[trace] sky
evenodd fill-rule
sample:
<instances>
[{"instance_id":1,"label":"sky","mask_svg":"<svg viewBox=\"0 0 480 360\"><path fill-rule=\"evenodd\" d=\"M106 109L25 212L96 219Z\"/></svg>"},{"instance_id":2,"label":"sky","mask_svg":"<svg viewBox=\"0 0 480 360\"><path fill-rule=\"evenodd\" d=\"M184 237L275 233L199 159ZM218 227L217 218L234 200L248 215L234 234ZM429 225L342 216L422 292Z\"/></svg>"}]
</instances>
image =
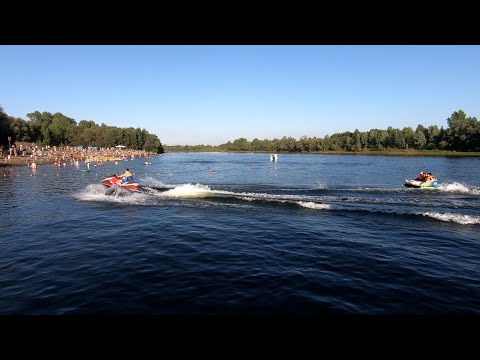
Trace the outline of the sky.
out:
<instances>
[{"instance_id":1,"label":"sky","mask_svg":"<svg viewBox=\"0 0 480 360\"><path fill-rule=\"evenodd\" d=\"M469 116L480 118L480 46L384 45L313 45L302 46L224 45L147 45L93 45L38 45L32 46L0 45L0 105L8 115L27 120L26 114L36 111L59 112L78 121L91 120L111 126L140 128L157 135L163 145L217 145L240 138L253 139L271 139L290 136L298 140L301 136L320 137L346 131L411 127L436 125L447 128L447 119L455 111L462 110Z\"/></svg>"}]
</instances>

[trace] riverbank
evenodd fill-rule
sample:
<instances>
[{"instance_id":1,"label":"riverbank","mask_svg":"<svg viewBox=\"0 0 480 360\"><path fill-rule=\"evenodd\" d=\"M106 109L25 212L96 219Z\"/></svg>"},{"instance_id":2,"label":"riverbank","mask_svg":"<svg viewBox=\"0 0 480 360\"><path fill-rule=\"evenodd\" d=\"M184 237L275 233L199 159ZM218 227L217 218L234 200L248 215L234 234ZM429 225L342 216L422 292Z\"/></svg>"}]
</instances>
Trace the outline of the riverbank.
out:
<instances>
[{"instance_id":1,"label":"riverbank","mask_svg":"<svg viewBox=\"0 0 480 360\"><path fill-rule=\"evenodd\" d=\"M31 164L33 159L29 156L11 156L10 160L5 161L4 159L0 160L0 167L23 166L27 166L27 162ZM54 164L56 160L50 157L37 157L36 161L37 165ZM112 161L118 161L123 160L119 157L100 157L99 161L107 162ZM71 155L67 153L68 157Z\"/></svg>"},{"instance_id":2,"label":"riverbank","mask_svg":"<svg viewBox=\"0 0 480 360\"><path fill-rule=\"evenodd\" d=\"M307 152L299 153L302 154L313 154L336 155L350 155L395 156L418 156L457 157L480 157L480 152L460 152L437 150L382 150L380 151L359 151L355 152L339 151ZM17 155L19 156L11 156L10 161L2 159L0 161L0 167L21 166L27 166L27 161L31 163L33 157ZM94 160L106 162L117 161L122 160L122 157L118 156L100 156ZM37 157L37 165L51 164L55 164L55 159L51 157ZM263 153L268 154L275 152L245 151L230 152L233 153ZM70 156L74 153L71 151L66 151L66 156ZM281 152L277 152L277 154L293 154L295 153Z\"/></svg>"},{"instance_id":3,"label":"riverbank","mask_svg":"<svg viewBox=\"0 0 480 360\"><path fill-rule=\"evenodd\" d=\"M122 150L112 149L88 150L79 150L72 147L63 147L59 149L55 148L48 149L42 148L37 150L35 149L29 149L24 156L21 152L17 152L17 155L13 154L0 158L0 167L23 166L29 166L34 160L37 165L52 164L59 166L64 163L83 162L93 164L100 164L108 162L120 161L124 159L133 159L136 157L144 157L149 158L155 156L154 153L141 150L132 150L128 149Z\"/></svg>"},{"instance_id":4,"label":"riverbank","mask_svg":"<svg viewBox=\"0 0 480 360\"><path fill-rule=\"evenodd\" d=\"M32 157L28 156L11 156L10 160L6 160L6 161L2 158L0 161L0 167L21 166L27 166L27 160L30 164L32 161ZM54 159L49 158L45 158L43 159L37 158L37 165L48 164L52 164L54 163Z\"/></svg>"},{"instance_id":5,"label":"riverbank","mask_svg":"<svg viewBox=\"0 0 480 360\"><path fill-rule=\"evenodd\" d=\"M480 157L480 152L461 152L441 150L412 150L408 149L404 150L398 149L393 150L376 150L354 151L320 151L304 152L260 151L218 151L220 150L212 151L199 151L197 152L213 152L236 153L261 153L270 154L274 153L281 154L314 154L337 155L350 155L395 156L431 156L454 157ZM180 153L180 151L168 151L165 153ZM197 151L188 151L187 153L196 153Z\"/></svg>"},{"instance_id":6,"label":"riverbank","mask_svg":"<svg viewBox=\"0 0 480 360\"><path fill-rule=\"evenodd\" d=\"M328 154L332 155L336 154L343 155L370 155L393 156L434 156L457 157L480 157L480 152L462 152L439 150L401 150L397 149L395 150L370 150L353 152L341 151L312 152L308 153Z\"/></svg>"}]
</instances>

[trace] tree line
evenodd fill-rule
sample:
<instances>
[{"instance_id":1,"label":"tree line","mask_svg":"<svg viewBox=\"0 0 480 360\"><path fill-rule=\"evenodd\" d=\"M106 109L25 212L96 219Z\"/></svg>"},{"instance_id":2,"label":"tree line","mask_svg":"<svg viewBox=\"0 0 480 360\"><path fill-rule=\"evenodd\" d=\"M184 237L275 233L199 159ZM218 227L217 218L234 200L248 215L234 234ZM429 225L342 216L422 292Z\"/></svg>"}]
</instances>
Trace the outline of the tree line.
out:
<instances>
[{"instance_id":1,"label":"tree line","mask_svg":"<svg viewBox=\"0 0 480 360\"><path fill-rule=\"evenodd\" d=\"M290 152L314 152L337 151L356 152L374 150L372 151L402 149L458 151L465 152L480 152L480 122L474 117L467 117L464 111L460 110L453 113L447 120L448 125L446 129L434 125L426 127L419 124L415 130L411 127L405 127L401 130L397 128L388 127L386 130L374 129L362 132L357 129L353 132L349 131L321 137L311 137L303 136L297 139L285 136L280 139L262 140L256 138L249 142L246 138L241 138L216 146L207 145L183 146L165 146L165 152L228 151Z\"/></svg>"},{"instance_id":2,"label":"tree line","mask_svg":"<svg viewBox=\"0 0 480 360\"><path fill-rule=\"evenodd\" d=\"M448 127L445 129L436 125L425 127L419 124L414 131L412 127L405 127L401 129L389 127L385 130L375 129L361 132L357 129L353 132L349 131L321 137L311 137L303 136L297 140L290 136L272 140L266 139L261 140L256 138L251 141L241 138L217 146L207 145L166 146L161 143L157 136L139 128L120 128L103 124L97 125L94 121L82 120L77 124L75 120L60 113L41 112L37 111L27 114L28 120L8 116L0 106L0 145L8 145L8 136L12 144L17 141L32 142L43 145L61 145L111 147L121 144L132 149L151 151L159 153L168 152L245 151L274 152L307 152L340 151L354 152L396 149L441 150L469 152L480 152L480 124L476 117L468 117L463 110L456 111L447 119Z\"/></svg>"},{"instance_id":3,"label":"tree line","mask_svg":"<svg viewBox=\"0 0 480 360\"><path fill-rule=\"evenodd\" d=\"M112 126L108 126L104 124L98 125L94 121L82 120L77 124L75 120L60 113L41 112L37 111L27 114L28 120L12 117L7 115L2 107L0 107L0 145L9 146L8 137L12 138L10 143L21 142L32 142L41 145L59 146L61 145L82 146L86 147L90 146L103 147L109 148L120 144L125 146L130 149L147 151L159 153L164 153L163 145L156 135L150 133L144 129L130 127L128 128L121 128Z\"/></svg>"}]
</instances>

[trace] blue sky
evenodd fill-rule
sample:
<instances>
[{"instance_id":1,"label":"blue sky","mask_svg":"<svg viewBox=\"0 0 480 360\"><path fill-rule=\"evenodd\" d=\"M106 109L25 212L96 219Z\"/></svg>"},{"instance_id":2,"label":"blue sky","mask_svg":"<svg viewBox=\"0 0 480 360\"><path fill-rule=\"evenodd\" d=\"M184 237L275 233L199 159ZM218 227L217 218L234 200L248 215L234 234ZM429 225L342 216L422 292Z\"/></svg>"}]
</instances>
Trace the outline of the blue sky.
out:
<instances>
[{"instance_id":1,"label":"blue sky","mask_svg":"<svg viewBox=\"0 0 480 360\"><path fill-rule=\"evenodd\" d=\"M297 139L304 135L321 137L343 131L396 128L436 125L447 127L446 119L455 111L462 109L469 116L480 118L480 46L361 46L223 46L103 46L56 46L0 46L0 104L8 115L27 119L26 114L35 111L60 112L76 120L91 120L113 126L143 128L159 137L162 143L169 145L219 144L242 137L249 139L271 139L291 136Z\"/></svg>"}]
</instances>

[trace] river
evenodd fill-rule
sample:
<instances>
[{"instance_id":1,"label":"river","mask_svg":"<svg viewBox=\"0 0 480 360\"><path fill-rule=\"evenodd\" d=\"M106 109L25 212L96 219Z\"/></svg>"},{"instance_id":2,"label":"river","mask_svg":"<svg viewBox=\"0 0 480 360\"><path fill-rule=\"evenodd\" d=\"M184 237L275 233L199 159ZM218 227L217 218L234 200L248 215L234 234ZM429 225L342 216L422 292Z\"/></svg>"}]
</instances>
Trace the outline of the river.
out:
<instances>
[{"instance_id":1,"label":"river","mask_svg":"<svg viewBox=\"0 0 480 360\"><path fill-rule=\"evenodd\" d=\"M480 314L480 158L416 157L301 154L279 154L277 162L271 162L269 154L231 153L173 153L159 155L145 162L144 158L96 166L85 167L42 165L35 171L24 167L0 168L0 290L0 314L155 314L159 315L290 314ZM108 196L100 180L109 174L122 172L128 166L136 180L147 191L137 194L121 189ZM413 189L402 186L406 178L414 178L421 170L434 173L441 185L433 189Z\"/></svg>"}]
</instances>

